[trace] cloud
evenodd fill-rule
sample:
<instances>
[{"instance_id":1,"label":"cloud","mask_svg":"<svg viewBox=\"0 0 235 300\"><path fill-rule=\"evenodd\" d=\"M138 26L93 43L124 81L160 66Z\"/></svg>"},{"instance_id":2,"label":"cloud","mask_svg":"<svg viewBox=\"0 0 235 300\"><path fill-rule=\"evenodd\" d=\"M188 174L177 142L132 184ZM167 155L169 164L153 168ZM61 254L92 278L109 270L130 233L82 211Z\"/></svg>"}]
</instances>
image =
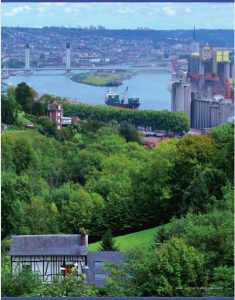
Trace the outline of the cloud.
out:
<instances>
[{"instance_id":1,"label":"cloud","mask_svg":"<svg viewBox=\"0 0 235 300\"><path fill-rule=\"evenodd\" d=\"M185 13L189 14L192 13L192 9L191 9L187 7L186 9L185 7Z\"/></svg>"},{"instance_id":2,"label":"cloud","mask_svg":"<svg viewBox=\"0 0 235 300\"><path fill-rule=\"evenodd\" d=\"M176 11L171 7L167 6L164 6L162 9L166 15L171 16L172 16L176 15Z\"/></svg>"},{"instance_id":3,"label":"cloud","mask_svg":"<svg viewBox=\"0 0 235 300\"><path fill-rule=\"evenodd\" d=\"M122 14L126 14L131 13L134 11L132 9L128 8L121 8L117 10L117 13Z\"/></svg>"},{"instance_id":4,"label":"cloud","mask_svg":"<svg viewBox=\"0 0 235 300\"><path fill-rule=\"evenodd\" d=\"M80 9L75 7L70 8L72 7L66 7L65 9L64 7L64 12L67 13L79 13L80 11Z\"/></svg>"},{"instance_id":5,"label":"cloud","mask_svg":"<svg viewBox=\"0 0 235 300\"><path fill-rule=\"evenodd\" d=\"M65 7L64 12L69 13L73 12L72 11L70 8L66 8Z\"/></svg>"},{"instance_id":6,"label":"cloud","mask_svg":"<svg viewBox=\"0 0 235 300\"><path fill-rule=\"evenodd\" d=\"M32 9L27 5L21 5L23 6L18 6L14 8L13 8L9 11L4 14L4 16L8 17L12 17L20 13L27 13L31 11Z\"/></svg>"},{"instance_id":7,"label":"cloud","mask_svg":"<svg viewBox=\"0 0 235 300\"><path fill-rule=\"evenodd\" d=\"M36 10L40 12L41 12L41 13L46 11L46 8L44 7L37 7Z\"/></svg>"}]
</instances>

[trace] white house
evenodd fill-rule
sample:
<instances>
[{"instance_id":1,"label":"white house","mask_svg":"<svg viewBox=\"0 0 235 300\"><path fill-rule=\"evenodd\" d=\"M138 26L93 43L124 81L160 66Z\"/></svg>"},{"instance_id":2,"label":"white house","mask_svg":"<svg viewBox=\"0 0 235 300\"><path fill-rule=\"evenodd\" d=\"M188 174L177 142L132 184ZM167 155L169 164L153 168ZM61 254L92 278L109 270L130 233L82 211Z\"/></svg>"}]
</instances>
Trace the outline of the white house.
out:
<instances>
[{"instance_id":1,"label":"white house","mask_svg":"<svg viewBox=\"0 0 235 300\"><path fill-rule=\"evenodd\" d=\"M29 268L43 280L41 281L49 282L53 281L54 277L62 278L67 274L72 272L72 267L77 266L77 275L79 276L83 273L83 269L87 262L88 246L88 236L74 235L59 235L25 235L13 236L10 251L12 271L13 275L16 274L25 268Z\"/></svg>"},{"instance_id":2,"label":"white house","mask_svg":"<svg viewBox=\"0 0 235 300\"><path fill-rule=\"evenodd\" d=\"M12 275L14 276L24 269L29 268L34 273L38 275L43 282L51 282L56 278L62 279L76 268L76 272L77 276L86 275L87 283L97 286L104 286L106 274L105 267L105 262L109 262L118 264L122 261L123 254L122 252L114 251L110 251L88 252L88 236L84 234L75 234L71 235L61 234L57 234L53 235L24 235L12 236L12 240L10 250Z\"/></svg>"}]
</instances>

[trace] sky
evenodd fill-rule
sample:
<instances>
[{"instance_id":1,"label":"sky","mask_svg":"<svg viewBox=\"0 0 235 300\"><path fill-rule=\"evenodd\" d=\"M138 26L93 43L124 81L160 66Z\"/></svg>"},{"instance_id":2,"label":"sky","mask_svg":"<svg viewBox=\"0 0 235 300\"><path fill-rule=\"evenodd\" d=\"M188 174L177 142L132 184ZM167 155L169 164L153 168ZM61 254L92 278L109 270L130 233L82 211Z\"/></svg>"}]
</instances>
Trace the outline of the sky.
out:
<instances>
[{"instance_id":1,"label":"sky","mask_svg":"<svg viewBox=\"0 0 235 300\"><path fill-rule=\"evenodd\" d=\"M85 27L102 25L109 29L134 29L138 27L145 27L153 29L163 29L167 30L174 29L192 29L194 25L199 29L233 29L234 23L234 8L233 3L148 3L143 3L2 3L2 26L40 27L48 26L81 27Z\"/></svg>"}]
</instances>

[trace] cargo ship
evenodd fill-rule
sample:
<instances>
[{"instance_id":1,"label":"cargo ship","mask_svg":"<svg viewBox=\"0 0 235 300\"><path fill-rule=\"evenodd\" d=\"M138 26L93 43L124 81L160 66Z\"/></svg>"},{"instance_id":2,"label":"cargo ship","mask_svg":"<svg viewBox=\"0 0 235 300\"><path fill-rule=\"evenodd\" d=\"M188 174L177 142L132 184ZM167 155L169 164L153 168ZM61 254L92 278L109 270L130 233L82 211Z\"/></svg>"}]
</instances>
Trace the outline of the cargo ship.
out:
<instances>
[{"instance_id":1,"label":"cargo ship","mask_svg":"<svg viewBox=\"0 0 235 300\"><path fill-rule=\"evenodd\" d=\"M105 101L106 105L123 108L136 109L140 106L139 98L128 98L126 101L126 95L128 90L128 86L125 91L122 95L121 100L119 94L116 93L112 91L107 91L106 98L105 96Z\"/></svg>"}]
</instances>

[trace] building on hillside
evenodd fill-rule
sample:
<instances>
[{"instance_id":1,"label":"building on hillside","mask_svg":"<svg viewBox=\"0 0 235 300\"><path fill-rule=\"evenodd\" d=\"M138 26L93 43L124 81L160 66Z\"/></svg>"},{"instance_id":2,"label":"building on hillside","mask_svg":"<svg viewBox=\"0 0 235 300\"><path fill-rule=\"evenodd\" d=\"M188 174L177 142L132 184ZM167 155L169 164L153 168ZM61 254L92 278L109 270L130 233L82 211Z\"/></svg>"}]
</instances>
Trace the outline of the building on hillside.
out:
<instances>
[{"instance_id":1,"label":"building on hillside","mask_svg":"<svg viewBox=\"0 0 235 300\"><path fill-rule=\"evenodd\" d=\"M75 270L77 276L86 275L87 283L99 286L105 285L105 281L106 273L104 268L105 261L120 264L124 253L112 251L88 252L88 236L84 234L67 235L59 234L57 235L26 235L12 236L12 240L10 248L11 264L12 274L15 275L25 269L30 269L33 273L38 275L43 282L51 282L56 278L62 279L73 271Z\"/></svg>"},{"instance_id":2,"label":"building on hillside","mask_svg":"<svg viewBox=\"0 0 235 300\"><path fill-rule=\"evenodd\" d=\"M53 103L51 104L49 104L47 109L48 117L52 119L56 124L58 129L61 129L62 127L63 110L62 106L61 104Z\"/></svg>"},{"instance_id":3,"label":"building on hillside","mask_svg":"<svg viewBox=\"0 0 235 300\"><path fill-rule=\"evenodd\" d=\"M56 123L57 129L61 129L64 126L72 125L80 120L78 116L64 117L63 114L63 108L61 104L58 104L54 102L54 103L48 105L47 112L48 117L50 118Z\"/></svg>"}]
</instances>

